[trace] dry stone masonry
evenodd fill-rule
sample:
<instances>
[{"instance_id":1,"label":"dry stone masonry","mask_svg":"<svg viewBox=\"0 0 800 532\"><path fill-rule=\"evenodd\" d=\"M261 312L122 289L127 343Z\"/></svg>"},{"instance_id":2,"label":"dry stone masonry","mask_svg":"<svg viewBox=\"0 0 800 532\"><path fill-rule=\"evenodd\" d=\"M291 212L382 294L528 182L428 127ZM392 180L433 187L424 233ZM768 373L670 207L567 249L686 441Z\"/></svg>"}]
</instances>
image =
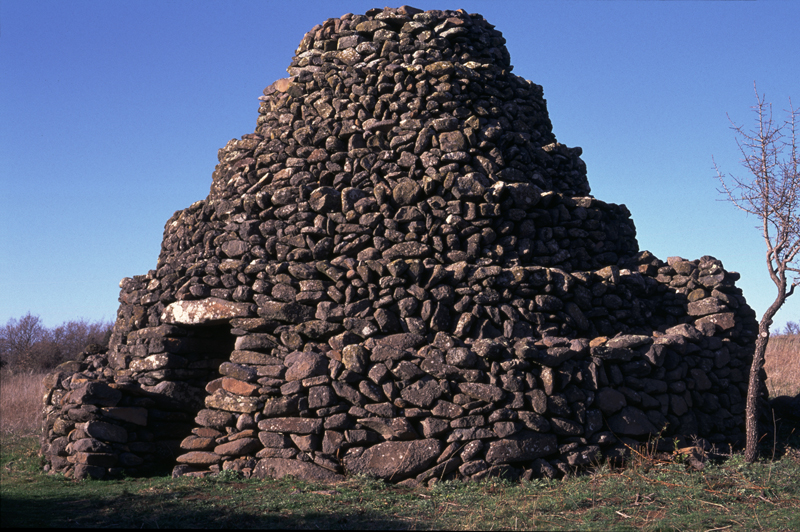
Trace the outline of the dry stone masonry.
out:
<instances>
[{"instance_id":1,"label":"dry stone masonry","mask_svg":"<svg viewBox=\"0 0 800 532\"><path fill-rule=\"evenodd\" d=\"M556 477L603 458L623 458L631 445L652 437L700 437L714 444L736 443L742 435L746 372L756 329L754 315L734 283L739 278L713 258L660 260L639 248L628 209L592 198L580 150L555 141L541 87L513 74L503 36L479 15L401 7L328 20L305 35L288 70L290 75L265 89L255 130L221 149L209 195L168 220L156 269L121 282L120 306L109 350L91 349L48 376L42 449L51 470L78 478L144 474L168 466L177 475L204 475L228 469L259 478L289 475L328 481L358 472L412 485L447 479Z\"/></svg>"}]
</instances>

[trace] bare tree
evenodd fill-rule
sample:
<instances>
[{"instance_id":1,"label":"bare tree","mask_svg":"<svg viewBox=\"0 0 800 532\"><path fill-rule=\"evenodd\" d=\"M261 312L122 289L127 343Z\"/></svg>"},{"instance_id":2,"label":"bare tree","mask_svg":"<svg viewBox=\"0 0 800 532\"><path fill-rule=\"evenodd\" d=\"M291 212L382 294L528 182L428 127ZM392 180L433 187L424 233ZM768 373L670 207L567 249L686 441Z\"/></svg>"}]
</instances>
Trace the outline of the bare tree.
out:
<instances>
[{"instance_id":1,"label":"bare tree","mask_svg":"<svg viewBox=\"0 0 800 532\"><path fill-rule=\"evenodd\" d=\"M29 312L19 319L9 319L5 326L0 329L0 366L15 366L20 363L25 355L31 352L35 345L47 338L48 331L43 325L39 316L34 316Z\"/></svg>"},{"instance_id":2,"label":"bare tree","mask_svg":"<svg viewBox=\"0 0 800 532\"><path fill-rule=\"evenodd\" d=\"M785 336L789 336L800 335L800 323L790 321L785 324L783 331L778 331L778 335Z\"/></svg>"},{"instance_id":3,"label":"bare tree","mask_svg":"<svg viewBox=\"0 0 800 532\"><path fill-rule=\"evenodd\" d=\"M74 360L89 343L107 346L113 324L101 321L90 323L83 319L69 321L52 329L45 327L38 316L29 313L19 319L10 319L4 327L0 327L0 367L7 367L10 372L25 371L39 372L48 370L67 360Z\"/></svg>"},{"instance_id":4,"label":"bare tree","mask_svg":"<svg viewBox=\"0 0 800 532\"><path fill-rule=\"evenodd\" d=\"M767 247L766 261L770 277L777 288L776 298L761 318L749 378L746 408L746 461L753 462L757 457L759 408L758 399L762 385L760 377L773 318L800 282L800 267L798 254L800 250L800 175L798 169L796 126L798 115L790 100L787 119L778 126L773 122L772 107L757 90L754 83L757 104L753 106L756 116L755 128L748 131L731 121L739 149L743 157L742 164L749 174L743 178L723 174L714 162L718 178L722 186L720 192L726 195L728 200L741 210L758 218L761 232Z\"/></svg>"}]
</instances>

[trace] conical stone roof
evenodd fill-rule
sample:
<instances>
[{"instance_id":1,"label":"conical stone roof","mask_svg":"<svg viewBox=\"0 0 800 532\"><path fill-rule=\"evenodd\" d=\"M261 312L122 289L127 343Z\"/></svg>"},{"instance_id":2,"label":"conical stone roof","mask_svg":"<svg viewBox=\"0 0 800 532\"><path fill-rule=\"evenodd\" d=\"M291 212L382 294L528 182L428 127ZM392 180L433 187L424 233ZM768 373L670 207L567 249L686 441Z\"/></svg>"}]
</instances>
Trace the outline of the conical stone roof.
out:
<instances>
[{"instance_id":1,"label":"conical stone roof","mask_svg":"<svg viewBox=\"0 0 800 532\"><path fill-rule=\"evenodd\" d=\"M627 209L591 199L580 148L568 148L555 142L541 87L513 74L502 35L481 17L458 11L415 13L408 9L332 19L306 34L289 69L290 77L276 81L265 90L255 133L230 142L221 151L208 200L176 215L167 226L159 266L218 259L312 261L349 258L357 260L429 258L439 264L521 265L532 264L563 267L566 271L600 268L638 251Z\"/></svg>"}]
</instances>

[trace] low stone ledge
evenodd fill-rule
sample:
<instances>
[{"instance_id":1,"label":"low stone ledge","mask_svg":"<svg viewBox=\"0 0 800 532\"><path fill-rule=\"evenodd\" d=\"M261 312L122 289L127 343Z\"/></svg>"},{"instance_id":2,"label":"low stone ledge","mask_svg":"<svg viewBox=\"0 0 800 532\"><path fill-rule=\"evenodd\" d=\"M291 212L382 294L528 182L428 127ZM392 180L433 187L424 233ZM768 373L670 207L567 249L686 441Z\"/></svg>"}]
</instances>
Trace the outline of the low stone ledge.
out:
<instances>
[{"instance_id":1,"label":"low stone ledge","mask_svg":"<svg viewBox=\"0 0 800 532\"><path fill-rule=\"evenodd\" d=\"M233 302L212 297L206 299L191 301L177 301L168 305L161 316L161 322L174 325L211 325L225 322L235 318L246 318L255 317L255 310L253 305L248 303Z\"/></svg>"}]
</instances>

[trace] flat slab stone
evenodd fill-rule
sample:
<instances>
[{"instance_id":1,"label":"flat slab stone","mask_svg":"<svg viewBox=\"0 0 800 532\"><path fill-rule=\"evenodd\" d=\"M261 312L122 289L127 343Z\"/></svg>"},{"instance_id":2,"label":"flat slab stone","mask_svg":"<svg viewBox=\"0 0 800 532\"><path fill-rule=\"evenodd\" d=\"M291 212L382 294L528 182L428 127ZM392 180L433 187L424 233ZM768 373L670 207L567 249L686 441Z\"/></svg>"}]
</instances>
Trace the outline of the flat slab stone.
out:
<instances>
[{"instance_id":1,"label":"flat slab stone","mask_svg":"<svg viewBox=\"0 0 800 532\"><path fill-rule=\"evenodd\" d=\"M459 383L458 387L460 391L471 398L487 402L488 403L499 401L505 396L505 392L500 388L489 384L475 383Z\"/></svg>"},{"instance_id":2,"label":"flat slab stone","mask_svg":"<svg viewBox=\"0 0 800 532\"><path fill-rule=\"evenodd\" d=\"M532 460L553 454L558 451L556 436L552 434L545 434L529 431L524 431L508 438L490 443L486 456L486 461L491 464L498 463L506 463Z\"/></svg>"},{"instance_id":3,"label":"flat slab stone","mask_svg":"<svg viewBox=\"0 0 800 532\"><path fill-rule=\"evenodd\" d=\"M728 307L722 302L715 298L710 297L703 299L688 303L687 312L690 316L695 316L699 317L724 312Z\"/></svg>"},{"instance_id":4,"label":"flat slab stone","mask_svg":"<svg viewBox=\"0 0 800 532\"><path fill-rule=\"evenodd\" d=\"M305 352L297 356L291 366L286 372L285 379L287 382L305 379L311 377L326 374L327 372L329 359L322 354L311 352Z\"/></svg>"},{"instance_id":5,"label":"flat slab stone","mask_svg":"<svg viewBox=\"0 0 800 532\"><path fill-rule=\"evenodd\" d=\"M314 319L315 309L311 307L295 303L285 303L270 301L260 302L258 310L260 316L264 318L281 322L296 324L301 324L310 320Z\"/></svg>"},{"instance_id":6,"label":"flat slab stone","mask_svg":"<svg viewBox=\"0 0 800 532\"><path fill-rule=\"evenodd\" d=\"M231 456L250 455L255 453L263 447L260 441L254 438L240 438L240 439L219 445L214 448L214 453L223 456Z\"/></svg>"},{"instance_id":7,"label":"flat slab stone","mask_svg":"<svg viewBox=\"0 0 800 532\"><path fill-rule=\"evenodd\" d=\"M76 452L72 456L68 457L68 461L78 464L83 464L102 467L112 467L116 465L118 461L118 456L113 453L97 453Z\"/></svg>"},{"instance_id":8,"label":"flat slab stone","mask_svg":"<svg viewBox=\"0 0 800 532\"><path fill-rule=\"evenodd\" d=\"M301 480L331 482L335 482L344 480L344 476L335 473L329 470L312 463L295 460L276 458L263 458L258 463L253 472L253 476L260 479L269 478L279 479L285 476L293 476Z\"/></svg>"},{"instance_id":9,"label":"flat slab stone","mask_svg":"<svg viewBox=\"0 0 800 532\"><path fill-rule=\"evenodd\" d=\"M205 409L199 411L194 422L203 427L210 427L221 428L227 426L234 426L236 419L232 413L215 410Z\"/></svg>"},{"instance_id":10,"label":"flat slab stone","mask_svg":"<svg viewBox=\"0 0 800 532\"><path fill-rule=\"evenodd\" d=\"M653 338L651 336L637 335L621 335L609 340L606 345L611 348L624 348L633 349L653 342Z\"/></svg>"},{"instance_id":11,"label":"flat slab stone","mask_svg":"<svg viewBox=\"0 0 800 532\"><path fill-rule=\"evenodd\" d=\"M387 250L383 252L383 257L389 260L392 260L400 258L424 258L431 254L431 249L428 245L418 242L413 241L411 242L402 242L393 246Z\"/></svg>"},{"instance_id":12,"label":"flat slab stone","mask_svg":"<svg viewBox=\"0 0 800 532\"><path fill-rule=\"evenodd\" d=\"M128 439L128 433L123 427L99 421L90 421L81 425L81 426L86 434L95 439L108 442L121 443L127 443Z\"/></svg>"},{"instance_id":13,"label":"flat slab stone","mask_svg":"<svg viewBox=\"0 0 800 532\"><path fill-rule=\"evenodd\" d=\"M214 438L202 437L191 435L183 440L180 445L180 449L188 451L211 451L216 446Z\"/></svg>"},{"instance_id":14,"label":"flat slab stone","mask_svg":"<svg viewBox=\"0 0 800 532\"><path fill-rule=\"evenodd\" d=\"M426 408L430 408L438 398L442 395L443 391L436 380L432 379L428 381L420 380L402 390L401 393L402 398L418 407Z\"/></svg>"},{"instance_id":15,"label":"flat slab stone","mask_svg":"<svg viewBox=\"0 0 800 532\"><path fill-rule=\"evenodd\" d=\"M323 419L317 419L293 417L289 418L271 418L263 420L258 423L258 428L263 431L296 434L316 434L322 431L323 423Z\"/></svg>"},{"instance_id":16,"label":"flat slab stone","mask_svg":"<svg viewBox=\"0 0 800 532\"><path fill-rule=\"evenodd\" d=\"M100 406L111 407L115 407L122 397L122 393L103 382L87 382L70 393L70 402L77 404L91 404Z\"/></svg>"},{"instance_id":17,"label":"flat slab stone","mask_svg":"<svg viewBox=\"0 0 800 532\"><path fill-rule=\"evenodd\" d=\"M222 410L227 412L248 413L256 412L262 408L263 404L258 397L243 397L239 395L233 394L223 389L218 389L212 395L205 397L205 405L211 409Z\"/></svg>"},{"instance_id":18,"label":"flat slab stone","mask_svg":"<svg viewBox=\"0 0 800 532\"><path fill-rule=\"evenodd\" d=\"M718 330L726 331L735 327L736 323L735 315L730 312L725 313L721 313L704 316L696 321L696 326L706 332L709 336L713 334Z\"/></svg>"},{"instance_id":19,"label":"flat slab stone","mask_svg":"<svg viewBox=\"0 0 800 532\"><path fill-rule=\"evenodd\" d=\"M389 442L381 443L368 448L360 457L347 461L346 466L351 473L362 473L384 479L395 481L417 475L432 465L443 450L444 444L437 439Z\"/></svg>"},{"instance_id":20,"label":"flat slab stone","mask_svg":"<svg viewBox=\"0 0 800 532\"><path fill-rule=\"evenodd\" d=\"M82 438L72 443L71 448L73 452L94 453L112 453L114 448L107 444L92 438Z\"/></svg>"},{"instance_id":21,"label":"flat slab stone","mask_svg":"<svg viewBox=\"0 0 800 532\"><path fill-rule=\"evenodd\" d=\"M232 302L216 298L208 298L203 300L189 301L176 301L167 306L161 316L161 322L178 325L195 325L221 323L234 318L255 317L253 306L249 303Z\"/></svg>"},{"instance_id":22,"label":"flat slab stone","mask_svg":"<svg viewBox=\"0 0 800 532\"><path fill-rule=\"evenodd\" d=\"M245 397L254 396L259 387L257 384L253 384L229 377L223 377L221 380L221 387L225 390L233 394Z\"/></svg>"},{"instance_id":23,"label":"flat slab stone","mask_svg":"<svg viewBox=\"0 0 800 532\"><path fill-rule=\"evenodd\" d=\"M193 452L186 453L177 457L176 461L180 464L186 464L198 466L208 466L216 464L222 460L221 456L213 452L197 451L191 451Z\"/></svg>"}]
</instances>

